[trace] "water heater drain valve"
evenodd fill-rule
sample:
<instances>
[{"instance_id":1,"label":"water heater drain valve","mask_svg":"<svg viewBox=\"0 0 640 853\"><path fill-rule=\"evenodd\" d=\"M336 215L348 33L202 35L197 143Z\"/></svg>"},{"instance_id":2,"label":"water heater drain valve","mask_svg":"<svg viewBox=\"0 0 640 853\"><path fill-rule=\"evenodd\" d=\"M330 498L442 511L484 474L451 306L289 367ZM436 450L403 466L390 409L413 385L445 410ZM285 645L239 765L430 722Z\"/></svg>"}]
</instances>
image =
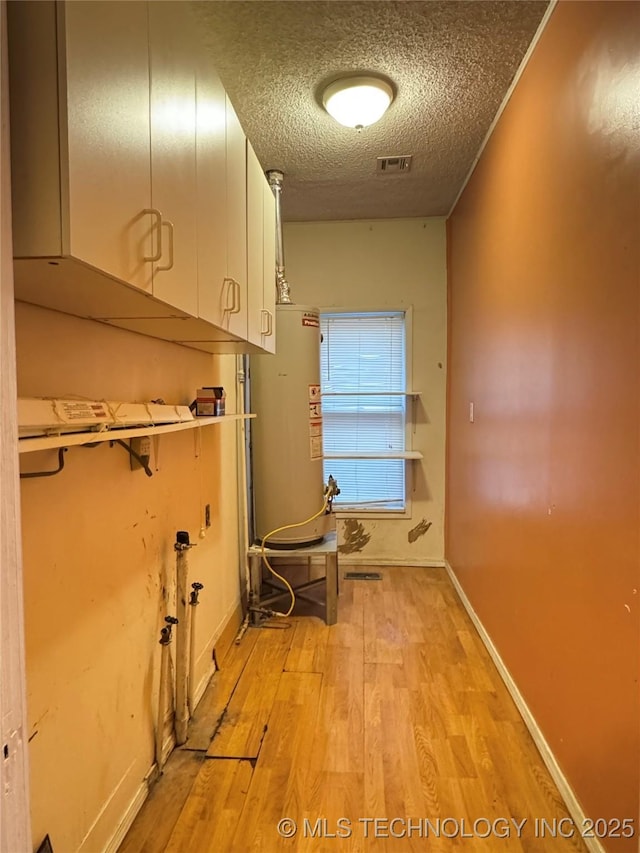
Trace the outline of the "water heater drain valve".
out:
<instances>
[{"instance_id":1,"label":"water heater drain valve","mask_svg":"<svg viewBox=\"0 0 640 853\"><path fill-rule=\"evenodd\" d=\"M329 475L328 482L324 488L324 495L327 502L327 510L331 512L332 502L335 497L340 494L340 490L337 482L332 475Z\"/></svg>"}]
</instances>

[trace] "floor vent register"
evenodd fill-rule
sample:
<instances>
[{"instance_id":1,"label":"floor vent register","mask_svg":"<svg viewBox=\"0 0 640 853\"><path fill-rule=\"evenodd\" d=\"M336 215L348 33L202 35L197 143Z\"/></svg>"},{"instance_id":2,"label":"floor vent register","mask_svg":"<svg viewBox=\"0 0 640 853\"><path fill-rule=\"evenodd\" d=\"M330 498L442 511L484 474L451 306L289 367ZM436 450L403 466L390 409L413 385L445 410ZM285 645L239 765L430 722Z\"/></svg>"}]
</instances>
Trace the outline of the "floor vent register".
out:
<instances>
[{"instance_id":1,"label":"floor vent register","mask_svg":"<svg viewBox=\"0 0 640 853\"><path fill-rule=\"evenodd\" d=\"M382 580L382 576L380 572L366 571L352 571L348 572L345 572L344 577L345 580Z\"/></svg>"}]
</instances>

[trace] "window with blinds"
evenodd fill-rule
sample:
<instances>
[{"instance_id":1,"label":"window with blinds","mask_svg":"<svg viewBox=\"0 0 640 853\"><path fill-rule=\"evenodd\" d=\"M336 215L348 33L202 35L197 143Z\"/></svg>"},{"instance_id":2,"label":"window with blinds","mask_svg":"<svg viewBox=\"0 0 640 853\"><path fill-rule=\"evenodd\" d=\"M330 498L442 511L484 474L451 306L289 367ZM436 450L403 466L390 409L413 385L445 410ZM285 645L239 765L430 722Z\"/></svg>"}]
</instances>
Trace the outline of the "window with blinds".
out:
<instances>
[{"instance_id":1,"label":"window with blinds","mask_svg":"<svg viewBox=\"0 0 640 853\"><path fill-rule=\"evenodd\" d=\"M323 448L325 456L336 453L341 458L324 458L325 481L330 473L337 479L341 492L334 504L339 511L354 508L360 511L405 511L405 462L392 456L405 450L406 374L405 312L385 312L381 313L321 313L321 380L323 423ZM361 453L381 458L358 458Z\"/></svg>"}]
</instances>

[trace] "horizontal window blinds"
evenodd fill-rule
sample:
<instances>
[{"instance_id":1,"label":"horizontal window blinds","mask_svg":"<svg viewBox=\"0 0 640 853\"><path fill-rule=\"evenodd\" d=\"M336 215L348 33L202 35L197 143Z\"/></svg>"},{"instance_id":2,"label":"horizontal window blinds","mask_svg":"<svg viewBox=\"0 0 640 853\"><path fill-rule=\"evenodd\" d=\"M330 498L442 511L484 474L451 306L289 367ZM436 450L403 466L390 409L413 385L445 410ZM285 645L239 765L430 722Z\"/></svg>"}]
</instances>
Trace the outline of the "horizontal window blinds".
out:
<instances>
[{"instance_id":1,"label":"horizontal window blinds","mask_svg":"<svg viewBox=\"0 0 640 853\"><path fill-rule=\"evenodd\" d=\"M321 318L322 343L321 352L321 376L324 452L338 451L347 452L369 451L390 453L405 451L405 325L403 312L358 314L322 313ZM404 510L405 490L405 462L397 459L327 459L324 465L326 479L330 473L338 480L341 493L335 504L337 508L355 506L372 509Z\"/></svg>"}]
</instances>

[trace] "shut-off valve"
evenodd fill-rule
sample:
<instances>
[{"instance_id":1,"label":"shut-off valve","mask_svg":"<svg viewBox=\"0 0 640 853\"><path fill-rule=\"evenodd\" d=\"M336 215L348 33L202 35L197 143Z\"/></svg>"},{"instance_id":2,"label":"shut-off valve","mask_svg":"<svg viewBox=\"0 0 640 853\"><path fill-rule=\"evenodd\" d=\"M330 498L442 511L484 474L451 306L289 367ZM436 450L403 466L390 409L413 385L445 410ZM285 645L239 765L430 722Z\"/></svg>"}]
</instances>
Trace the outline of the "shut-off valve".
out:
<instances>
[{"instance_id":1,"label":"shut-off valve","mask_svg":"<svg viewBox=\"0 0 640 853\"><path fill-rule=\"evenodd\" d=\"M337 482L333 476L329 474L328 482L324 488L324 495L327 502L327 512L331 511L333 499L341 493Z\"/></svg>"}]
</instances>

